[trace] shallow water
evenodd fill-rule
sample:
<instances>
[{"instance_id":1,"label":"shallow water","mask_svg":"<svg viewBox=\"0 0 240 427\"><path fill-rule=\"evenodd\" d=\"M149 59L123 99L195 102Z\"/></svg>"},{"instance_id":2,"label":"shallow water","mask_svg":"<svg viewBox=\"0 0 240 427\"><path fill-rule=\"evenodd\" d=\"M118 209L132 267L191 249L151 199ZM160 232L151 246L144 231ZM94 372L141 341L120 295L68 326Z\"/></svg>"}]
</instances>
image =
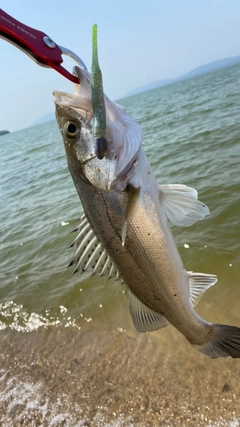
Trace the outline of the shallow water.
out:
<instances>
[{"instance_id":1,"label":"shallow water","mask_svg":"<svg viewBox=\"0 0 240 427\"><path fill-rule=\"evenodd\" d=\"M82 209L67 168L63 144L56 123L51 122L0 137L0 328L1 342L0 391L1 412L0 424L7 427L13 425L36 426L188 426L240 426L240 365L238 360L210 360L193 350L183 337L171 327L151 334L137 334L132 325L125 296L119 283L74 275L66 267L73 252L67 248L75 236L69 233L76 225ZM211 215L194 226L185 229L173 227L173 232L186 269L217 274L219 282L202 297L196 310L208 321L240 325L239 305L240 301L240 180L239 176L240 142L240 66L232 67L119 101L144 129L144 147L160 183L181 183L197 188L200 199L210 207Z\"/></svg>"}]
</instances>

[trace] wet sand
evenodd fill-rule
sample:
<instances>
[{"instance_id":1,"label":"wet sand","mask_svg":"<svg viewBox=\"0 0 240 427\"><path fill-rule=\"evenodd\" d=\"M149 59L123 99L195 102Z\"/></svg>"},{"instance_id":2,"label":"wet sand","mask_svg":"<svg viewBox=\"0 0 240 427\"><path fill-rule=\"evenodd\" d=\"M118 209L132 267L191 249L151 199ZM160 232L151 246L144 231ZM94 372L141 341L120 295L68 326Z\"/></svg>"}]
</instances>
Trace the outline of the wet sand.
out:
<instances>
[{"instance_id":1,"label":"wet sand","mask_svg":"<svg viewBox=\"0 0 240 427\"><path fill-rule=\"evenodd\" d=\"M133 330L129 318L125 322L126 330L117 327L116 319L109 323L106 321L99 324L92 322L79 330L75 328L53 327L44 328L29 333L12 331L8 329L0 331L1 352L0 387L0 400L1 404L0 423L3 427L22 426L112 427L189 426L213 426L236 427L240 425L240 361L228 358L215 360L208 359L192 348L181 335L170 327L152 334L139 334Z\"/></svg>"}]
</instances>

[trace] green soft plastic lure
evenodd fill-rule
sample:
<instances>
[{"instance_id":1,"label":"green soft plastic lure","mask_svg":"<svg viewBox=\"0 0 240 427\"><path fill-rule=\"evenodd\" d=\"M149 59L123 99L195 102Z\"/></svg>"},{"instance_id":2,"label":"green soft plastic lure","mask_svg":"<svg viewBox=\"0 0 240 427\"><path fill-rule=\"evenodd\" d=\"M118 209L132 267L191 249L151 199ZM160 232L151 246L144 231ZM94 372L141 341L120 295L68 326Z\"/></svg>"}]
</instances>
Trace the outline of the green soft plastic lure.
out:
<instances>
[{"instance_id":1,"label":"green soft plastic lure","mask_svg":"<svg viewBox=\"0 0 240 427\"><path fill-rule=\"evenodd\" d=\"M106 111L105 107L103 87L102 78L102 74L99 66L98 57L98 27L94 23L92 31L92 66L91 70L92 78L92 82L91 86L92 92L91 98L94 117L93 122L93 137L94 135L96 145L95 146L96 155L98 159L103 159L107 149L106 132Z\"/></svg>"}]
</instances>

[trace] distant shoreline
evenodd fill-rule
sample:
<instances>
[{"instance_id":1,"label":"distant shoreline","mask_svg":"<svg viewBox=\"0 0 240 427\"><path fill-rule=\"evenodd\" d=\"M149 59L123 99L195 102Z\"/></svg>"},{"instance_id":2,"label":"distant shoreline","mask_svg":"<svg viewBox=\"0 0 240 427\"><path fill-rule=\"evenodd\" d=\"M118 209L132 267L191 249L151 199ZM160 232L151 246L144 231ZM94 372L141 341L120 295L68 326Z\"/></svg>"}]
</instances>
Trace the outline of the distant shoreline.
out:
<instances>
[{"instance_id":1,"label":"distant shoreline","mask_svg":"<svg viewBox=\"0 0 240 427\"><path fill-rule=\"evenodd\" d=\"M2 131L0 131L0 136L10 133L10 131L4 130Z\"/></svg>"},{"instance_id":2,"label":"distant shoreline","mask_svg":"<svg viewBox=\"0 0 240 427\"><path fill-rule=\"evenodd\" d=\"M175 83L179 81L186 80L190 78L195 77L225 68L235 65L240 64L240 55L233 57L229 57L219 60L214 61L210 63L200 66L181 76L175 78L171 78L163 79L151 82L144 85L136 88L127 93L125 97L133 96L141 93L171 84Z\"/></svg>"}]
</instances>

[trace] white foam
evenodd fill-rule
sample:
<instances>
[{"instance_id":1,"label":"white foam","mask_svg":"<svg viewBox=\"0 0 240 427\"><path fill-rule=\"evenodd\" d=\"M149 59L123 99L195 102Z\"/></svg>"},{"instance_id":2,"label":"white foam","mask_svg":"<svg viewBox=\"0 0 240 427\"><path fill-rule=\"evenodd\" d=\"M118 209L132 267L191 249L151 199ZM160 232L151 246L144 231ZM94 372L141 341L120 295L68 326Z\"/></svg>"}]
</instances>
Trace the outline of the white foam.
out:
<instances>
[{"instance_id":1,"label":"white foam","mask_svg":"<svg viewBox=\"0 0 240 427\"><path fill-rule=\"evenodd\" d=\"M64 317L67 312L67 308L63 306L59 306L59 315L51 316L49 314L49 310L46 310L44 315L33 312L29 313L24 309L22 305L18 305L12 301L10 301L0 304L0 313L3 320L0 321L0 330L8 328L20 332L31 332L36 330L40 328L46 328L50 326L56 326L73 327L78 329L82 328L77 324L76 319L72 319L71 317Z\"/></svg>"},{"instance_id":2,"label":"white foam","mask_svg":"<svg viewBox=\"0 0 240 427\"><path fill-rule=\"evenodd\" d=\"M73 409L71 401L66 405L67 399L67 395L63 393L57 395L56 402L52 403L46 395L46 390L43 383L39 382L35 384L28 382L20 381L16 378L12 378L5 381L6 377L9 373L4 373L0 370L0 406L5 409L0 412L0 425L7 427L11 427L14 425L21 425L23 418L26 423L29 419L29 425L33 425L34 422L41 421L40 427L47 425L50 427L56 427L63 425L66 427L81 427L86 426L86 422L90 422L90 424L107 427L126 427L127 418L122 415L110 422L107 422L105 416L101 411L107 408L100 408L94 416L92 420L82 415L82 410L79 404L75 404ZM134 427L129 419L128 427ZM65 408L65 412L62 412L63 403Z\"/></svg>"},{"instance_id":3,"label":"white foam","mask_svg":"<svg viewBox=\"0 0 240 427\"><path fill-rule=\"evenodd\" d=\"M83 427L87 425L97 425L100 427L135 427L131 417L127 417L123 414L110 413L115 418L108 422L104 413L108 408L99 406L97 411L91 419L83 415L81 406L75 403L73 408L71 400L68 404L68 396L64 393L59 393L56 397L56 401L52 402L48 397L46 386L40 381L35 384L29 381L21 381L15 377L7 379L11 373L0 370L0 406L2 409L0 412L0 425L6 427L11 427L14 425L21 425L24 418L24 425L34 425L33 423L39 421L39 427L47 425L50 427L56 427L63 425L66 427ZM204 422L206 427L240 427L239 420L236 418L228 422L221 416L218 421L212 421L206 418ZM144 426L144 418L141 425ZM28 419L30 424L26 424Z\"/></svg>"},{"instance_id":4,"label":"white foam","mask_svg":"<svg viewBox=\"0 0 240 427\"><path fill-rule=\"evenodd\" d=\"M221 416L221 419L217 422L213 421L209 421L207 425L206 423L206 427L240 427L240 423L238 419L235 419L231 421L227 422Z\"/></svg>"}]
</instances>

